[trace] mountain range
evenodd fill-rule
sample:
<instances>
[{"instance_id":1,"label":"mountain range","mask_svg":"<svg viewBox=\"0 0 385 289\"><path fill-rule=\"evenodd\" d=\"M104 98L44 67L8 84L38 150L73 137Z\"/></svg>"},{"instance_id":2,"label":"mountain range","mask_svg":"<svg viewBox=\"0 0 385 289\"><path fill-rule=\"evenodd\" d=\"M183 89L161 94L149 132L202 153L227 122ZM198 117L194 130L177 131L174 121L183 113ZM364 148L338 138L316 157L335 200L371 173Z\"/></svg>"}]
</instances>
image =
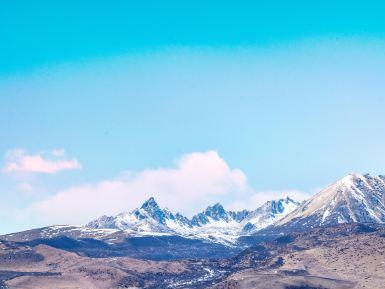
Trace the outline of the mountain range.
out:
<instances>
[{"instance_id":1,"label":"mountain range","mask_svg":"<svg viewBox=\"0 0 385 289\"><path fill-rule=\"evenodd\" d=\"M222 256L222 254L230 254L231 250L238 251L253 244L258 241L272 239L284 233L299 231L304 231L314 228L350 223L366 223L381 224L385 223L385 177L357 174L350 174L328 186L306 201L299 203L288 197L282 199L269 201L254 210L228 211L219 203L213 205L189 218L179 213L173 213L169 209L160 207L154 198L150 198L142 204L139 208L121 213L115 216L102 216L82 226L64 225L47 227L1 236L0 239L12 241L27 241L42 240L46 243L59 238L58 247L69 240L60 238L70 238L75 250L86 250L88 254L126 255L145 254L145 257L155 258L153 251L148 251L148 246L158 246L160 259L166 255L172 258L187 254L186 248L195 246L195 254L210 255ZM143 251L138 250L142 246L147 246Z\"/></svg>"},{"instance_id":2,"label":"mountain range","mask_svg":"<svg viewBox=\"0 0 385 289\"><path fill-rule=\"evenodd\" d=\"M92 229L99 229L120 230L133 235L152 235L173 234L188 237L213 240L213 241L231 244L235 243L238 237L244 235L249 235L272 224L295 209L300 204L287 197L283 199L268 201L262 206L254 210L228 211L219 203L213 205L208 207L203 211L195 215L190 219L179 213L174 214L167 208L161 209L153 197L151 197L139 208L129 211L121 213L115 216L103 216L88 223L86 227Z\"/></svg>"},{"instance_id":3,"label":"mountain range","mask_svg":"<svg viewBox=\"0 0 385 289\"><path fill-rule=\"evenodd\" d=\"M233 243L241 236L254 234L266 228L278 230L284 228L289 228L293 230L304 230L321 226L328 226L345 223L385 223L385 176L376 176L356 174L350 174L325 188L308 200L301 203L295 201L288 197L282 199L269 201L254 210L230 211L225 210L222 205L218 203L195 215L190 219L178 213L174 214L166 208L161 210L153 197L146 201L141 207L129 212L124 212L115 216L103 216L88 223L86 227L94 229L109 229L124 230L133 234L173 234Z\"/></svg>"}]
</instances>

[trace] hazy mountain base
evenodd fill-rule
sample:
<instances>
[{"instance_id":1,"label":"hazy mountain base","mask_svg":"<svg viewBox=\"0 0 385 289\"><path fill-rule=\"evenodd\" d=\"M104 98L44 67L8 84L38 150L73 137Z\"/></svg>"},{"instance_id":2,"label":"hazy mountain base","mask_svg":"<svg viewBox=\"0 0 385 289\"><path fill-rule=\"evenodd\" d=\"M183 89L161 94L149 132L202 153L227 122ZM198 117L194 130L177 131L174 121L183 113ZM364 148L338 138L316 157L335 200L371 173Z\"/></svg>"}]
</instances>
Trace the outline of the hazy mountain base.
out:
<instances>
[{"instance_id":1,"label":"hazy mountain base","mask_svg":"<svg viewBox=\"0 0 385 289\"><path fill-rule=\"evenodd\" d=\"M128 233L124 231L107 232L97 229L86 230L82 227L72 226L54 226L44 228L36 229L0 236L0 240L10 241L24 245L33 246L44 244L52 247L77 253L84 256L100 258L101 257L128 257L141 259L158 260L176 260L194 257L196 259L209 259L228 258L236 255L246 248L263 241L274 240L279 233L275 232L250 236L243 236L239 237L236 243L231 246L218 243L209 239L198 239L193 236L189 238L176 235L162 234L164 235L150 235L138 237L132 236Z\"/></svg>"},{"instance_id":2,"label":"hazy mountain base","mask_svg":"<svg viewBox=\"0 0 385 289\"><path fill-rule=\"evenodd\" d=\"M217 289L230 288L284 288L288 289L299 288L383 288L385 283L385 230L383 226L374 225L346 224L333 227L318 228L306 233L294 233L283 236L274 241L261 243L244 251L236 257L218 260L145 261L123 257L92 258L44 245L28 245L7 241L1 242L0 261L0 277L7 288L35 289L62 288L70 289L75 288L100 289L109 288L213 288Z\"/></svg>"}]
</instances>

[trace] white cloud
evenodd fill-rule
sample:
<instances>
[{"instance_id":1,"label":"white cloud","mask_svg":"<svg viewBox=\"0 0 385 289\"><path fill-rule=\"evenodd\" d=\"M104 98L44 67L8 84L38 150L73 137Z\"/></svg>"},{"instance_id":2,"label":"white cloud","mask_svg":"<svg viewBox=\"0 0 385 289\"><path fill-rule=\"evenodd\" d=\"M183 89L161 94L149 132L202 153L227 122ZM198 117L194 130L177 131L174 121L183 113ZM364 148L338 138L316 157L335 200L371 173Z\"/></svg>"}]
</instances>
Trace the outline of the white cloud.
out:
<instances>
[{"instance_id":1,"label":"white cloud","mask_svg":"<svg viewBox=\"0 0 385 289\"><path fill-rule=\"evenodd\" d=\"M28 209L29 213L52 224L67 223L84 223L95 217L105 214L113 214L136 207L142 203L147 197L153 196L163 205L167 206L171 209L181 211L185 213L192 213L198 208L202 208L212 202L220 200L229 195L243 194L252 191L248 186L245 174L238 169L231 169L225 161L214 151L202 153L198 152L189 154L176 161L175 166L170 168L147 169L140 172L126 172L116 178L109 180L105 180L95 184L89 184L60 191L51 197L35 204Z\"/></svg>"},{"instance_id":2,"label":"white cloud","mask_svg":"<svg viewBox=\"0 0 385 289\"><path fill-rule=\"evenodd\" d=\"M74 170L83 168L81 165L75 158L69 159L66 158L64 149L60 149L49 152L43 152L33 155L28 155L24 150L20 149L15 149L7 152L5 157L6 163L2 170L5 173L19 172L42 173L46 173L51 174L56 173L63 170Z\"/></svg>"},{"instance_id":3,"label":"white cloud","mask_svg":"<svg viewBox=\"0 0 385 289\"><path fill-rule=\"evenodd\" d=\"M232 168L214 151L207 152L197 152L185 155L175 162L174 166L149 169L138 172L127 171L112 179L104 180L94 184L86 184L59 191L52 196L33 204L25 210L19 212L19 218L30 218L37 225L68 224L83 224L94 218L105 214L112 215L140 206L143 201L151 196L155 197L161 206L168 206L171 210L180 212L190 216L198 211L215 202L220 202L228 209L254 209L265 202L274 199L282 198L288 196L298 201L305 199L310 195L296 190L291 190L256 192L248 185L246 176L241 170Z\"/></svg>"}]
</instances>

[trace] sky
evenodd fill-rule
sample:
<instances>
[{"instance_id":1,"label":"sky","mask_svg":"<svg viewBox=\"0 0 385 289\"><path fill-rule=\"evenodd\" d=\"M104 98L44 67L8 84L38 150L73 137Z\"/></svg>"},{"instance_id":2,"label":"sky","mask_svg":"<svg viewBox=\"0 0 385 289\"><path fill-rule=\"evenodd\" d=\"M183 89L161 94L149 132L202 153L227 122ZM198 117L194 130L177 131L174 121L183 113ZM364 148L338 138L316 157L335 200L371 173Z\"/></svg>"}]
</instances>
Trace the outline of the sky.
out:
<instances>
[{"instance_id":1,"label":"sky","mask_svg":"<svg viewBox=\"0 0 385 289\"><path fill-rule=\"evenodd\" d=\"M289 195L298 200L306 199L327 185L351 172L385 174L385 29L385 5L378 1L327 1L315 4L308 1L176 1L68 1L6 1L1 2L0 24L0 234L55 224L82 224L103 214L113 214L139 206L147 197L154 196L161 205L190 216L213 203L220 202L228 209L254 208L268 200Z\"/></svg>"}]
</instances>

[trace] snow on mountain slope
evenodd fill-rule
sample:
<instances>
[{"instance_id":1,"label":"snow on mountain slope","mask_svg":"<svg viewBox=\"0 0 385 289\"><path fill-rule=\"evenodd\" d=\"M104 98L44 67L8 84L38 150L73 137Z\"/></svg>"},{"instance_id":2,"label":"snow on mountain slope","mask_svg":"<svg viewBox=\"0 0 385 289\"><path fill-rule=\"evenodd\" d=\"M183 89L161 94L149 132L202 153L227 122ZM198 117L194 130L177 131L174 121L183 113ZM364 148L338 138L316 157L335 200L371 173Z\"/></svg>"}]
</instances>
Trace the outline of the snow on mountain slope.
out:
<instances>
[{"instance_id":1,"label":"snow on mountain slope","mask_svg":"<svg viewBox=\"0 0 385 289\"><path fill-rule=\"evenodd\" d=\"M235 243L241 232L242 226L241 224L242 218L239 217L242 213L238 214L234 212L226 211L221 204L217 203L216 205L210 206L204 211L192 217L190 222L191 226L187 232L190 236L194 236L200 238L214 240L221 243ZM176 230L180 234L184 232ZM248 215L245 212L244 215ZM239 219L235 218L238 216Z\"/></svg>"},{"instance_id":2,"label":"snow on mountain slope","mask_svg":"<svg viewBox=\"0 0 385 289\"><path fill-rule=\"evenodd\" d=\"M20 240L27 241L35 239L53 238L63 236L78 239L95 239L104 241L109 244L119 243L131 237L141 237L145 236L156 239L159 235L168 238L181 237L190 241L200 241L208 243L217 243L233 246L251 238L239 238L246 236L254 237L260 233L264 236L271 233L273 235L300 229L305 230L309 228L346 223L370 223L385 224L385 176L374 177L370 175L351 174L325 188L308 200L300 204L289 198L269 201L253 211L245 210L235 212L225 210L222 205L218 203L207 208L190 219L178 213L175 214L166 208L160 208L154 198L150 198L139 208L112 216L103 216L90 222L84 226L54 226L30 230L5 236L5 240Z\"/></svg>"},{"instance_id":3,"label":"snow on mountain slope","mask_svg":"<svg viewBox=\"0 0 385 289\"><path fill-rule=\"evenodd\" d=\"M274 200L266 202L265 204L253 211L244 219L243 223L247 223L243 226L244 231L257 231L266 227L276 222L284 217L288 214L295 210L301 203L296 202L288 197L286 199Z\"/></svg>"},{"instance_id":4,"label":"snow on mountain slope","mask_svg":"<svg viewBox=\"0 0 385 289\"><path fill-rule=\"evenodd\" d=\"M305 202L274 225L279 226L284 225L294 227L295 226L304 228L338 224L343 223L385 223L385 176L381 176L375 177L368 174L364 175L358 174L349 174L349 175L330 185Z\"/></svg>"},{"instance_id":5,"label":"snow on mountain slope","mask_svg":"<svg viewBox=\"0 0 385 289\"><path fill-rule=\"evenodd\" d=\"M289 198L278 200L270 201L253 211L242 210L238 212L226 211L221 204L218 203L197 214L190 219L178 213L174 214L168 209L161 209L152 197L139 208L129 212L123 212L114 217L110 216L103 216L87 224L86 227L92 229L110 229L121 230L134 235L176 234L184 237L206 239L225 244L231 244L235 243L239 236L251 234L275 222L296 208L299 204Z\"/></svg>"},{"instance_id":6,"label":"snow on mountain slope","mask_svg":"<svg viewBox=\"0 0 385 289\"><path fill-rule=\"evenodd\" d=\"M184 224L170 212L167 209L163 210L159 207L154 198L149 198L141 207L129 212L123 212L114 217L110 216L103 216L87 224L86 227L94 229L107 228L111 229L126 230L142 233L172 233L173 231L168 225L174 223L183 226ZM181 220L183 220L182 216Z\"/></svg>"}]
</instances>

